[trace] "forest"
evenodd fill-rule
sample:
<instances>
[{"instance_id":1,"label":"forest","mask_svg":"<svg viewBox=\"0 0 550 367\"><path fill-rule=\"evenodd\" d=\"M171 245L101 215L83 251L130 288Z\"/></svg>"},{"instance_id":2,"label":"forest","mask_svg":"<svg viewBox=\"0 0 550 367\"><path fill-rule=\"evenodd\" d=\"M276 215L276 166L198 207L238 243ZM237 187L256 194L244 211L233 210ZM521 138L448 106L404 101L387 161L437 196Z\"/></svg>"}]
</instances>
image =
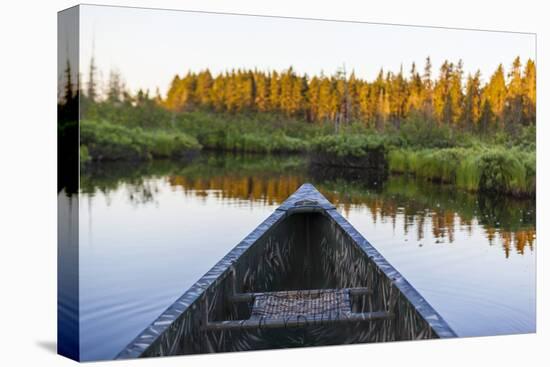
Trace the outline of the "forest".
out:
<instances>
[{"instance_id":1,"label":"forest","mask_svg":"<svg viewBox=\"0 0 550 367\"><path fill-rule=\"evenodd\" d=\"M308 153L317 164L370 167L374 156L380 161L375 166L395 173L410 174L426 180L449 183L470 191L496 191L518 196L535 195L536 162L535 155L536 126L536 67L531 59L522 62L518 56L506 70L501 63L490 76L482 76L479 71L465 76L462 61L454 62L445 61L435 72L428 57L420 69L414 63L406 73L402 67L396 72L381 70L373 81L364 80L343 68L330 75L300 75L291 67L282 71L268 71L235 69L214 75L207 69L175 76L165 95L142 90L132 93L125 87L122 75L112 71L104 86L100 87L97 77L98 72L93 59L85 76L80 78L75 88L66 88L60 99L61 106L78 94L80 102L81 162L89 164L100 160L174 158L202 149L263 153Z\"/></svg>"},{"instance_id":2,"label":"forest","mask_svg":"<svg viewBox=\"0 0 550 367\"><path fill-rule=\"evenodd\" d=\"M366 127L382 131L390 126L397 128L410 116L418 115L427 123L480 132L501 129L514 133L520 126L533 124L535 120L536 82L535 66L533 60L528 60L523 69L519 57L513 61L510 72L506 75L501 64L485 85L481 85L481 72L464 76L462 61L455 63L444 61L439 70L439 77L433 80L431 60L427 59L421 74L413 62L409 75L405 75L402 67L398 73L380 71L376 79L370 82L356 78L353 72L348 76L344 68L332 76L315 76L299 75L291 68L279 73L275 71L268 73L255 70L235 70L213 77L209 70L174 77L166 97L160 104L171 111L180 112L204 109L228 113L251 112L271 112L315 124L332 123L337 131L340 125L359 122Z\"/></svg>"}]
</instances>

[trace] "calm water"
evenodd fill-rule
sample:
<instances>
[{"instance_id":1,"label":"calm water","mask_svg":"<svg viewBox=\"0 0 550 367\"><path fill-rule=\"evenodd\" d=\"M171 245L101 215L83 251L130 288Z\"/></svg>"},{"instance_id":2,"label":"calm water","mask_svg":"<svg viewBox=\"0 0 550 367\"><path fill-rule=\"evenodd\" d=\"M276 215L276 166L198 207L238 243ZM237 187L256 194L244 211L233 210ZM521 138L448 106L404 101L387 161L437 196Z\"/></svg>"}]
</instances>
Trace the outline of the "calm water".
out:
<instances>
[{"instance_id":1,"label":"calm water","mask_svg":"<svg viewBox=\"0 0 550 367\"><path fill-rule=\"evenodd\" d=\"M384 180L370 175L362 176L354 172L311 171L300 157L244 157L203 155L190 162L158 162L147 164L104 164L82 176L80 208L80 303L82 356L84 360L113 358L117 353L304 182L312 182L377 249L403 274L447 321L459 336L472 336L535 332L535 201L487 197L458 192L451 187L432 185L399 176Z\"/></svg>"}]
</instances>

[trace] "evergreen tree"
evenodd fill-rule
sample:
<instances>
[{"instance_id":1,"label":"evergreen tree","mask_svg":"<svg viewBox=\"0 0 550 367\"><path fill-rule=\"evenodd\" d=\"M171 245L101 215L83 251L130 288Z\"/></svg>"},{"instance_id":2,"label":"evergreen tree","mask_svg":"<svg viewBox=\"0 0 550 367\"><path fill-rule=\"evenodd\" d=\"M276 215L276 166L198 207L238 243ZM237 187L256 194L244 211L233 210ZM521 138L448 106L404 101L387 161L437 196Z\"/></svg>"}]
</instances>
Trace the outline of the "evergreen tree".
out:
<instances>
[{"instance_id":1,"label":"evergreen tree","mask_svg":"<svg viewBox=\"0 0 550 367\"><path fill-rule=\"evenodd\" d=\"M367 83L361 83L358 87L358 97L359 119L362 120L367 127L374 127L374 107L376 104L376 99L372 97L373 91L373 86Z\"/></svg>"},{"instance_id":2,"label":"evergreen tree","mask_svg":"<svg viewBox=\"0 0 550 367\"><path fill-rule=\"evenodd\" d=\"M307 91L307 99L308 109L307 117L308 121L312 122L321 121L320 114L320 82L318 77L314 76L309 83L309 87Z\"/></svg>"},{"instance_id":3,"label":"evergreen tree","mask_svg":"<svg viewBox=\"0 0 550 367\"><path fill-rule=\"evenodd\" d=\"M422 78L422 108L423 116L425 120L430 121L434 119L435 112L434 111L434 103L433 84L431 70L432 66L431 61L429 57L426 58L424 72Z\"/></svg>"},{"instance_id":4,"label":"evergreen tree","mask_svg":"<svg viewBox=\"0 0 550 367\"><path fill-rule=\"evenodd\" d=\"M215 78L212 85L212 88L210 92L210 100L215 110L219 112L225 110L225 98L226 98L225 94L227 79L224 75L221 74Z\"/></svg>"},{"instance_id":5,"label":"evergreen tree","mask_svg":"<svg viewBox=\"0 0 550 367\"><path fill-rule=\"evenodd\" d=\"M75 94L73 90L77 88L73 88L72 75L71 66L69 60L67 60L67 65L65 71L65 90L63 98L63 103L66 104L70 104L73 100Z\"/></svg>"},{"instance_id":6,"label":"evergreen tree","mask_svg":"<svg viewBox=\"0 0 550 367\"><path fill-rule=\"evenodd\" d=\"M523 85L521 63L520 58L518 56L513 62L512 67L508 75L508 83L505 107L506 126L509 131L515 131L515 126L522 122L523 108L523 98L522 94L523 90Z\"/></svg>"},{"instance_id":7,"label":"evergreen tree","mask_svg":"<svg viewBox=\"0 0 550 367\"><path fill-rule=\"evenodd\" d=\"M406 116L407 112L408 90L408 86L405 79L403 74L403 70L402 65L399 72L397 75L389 74L389 78L387 79L387 83L389 87L390 116L390 118L394 125L394 126L399 127L401 122Z\"/></svg>"},{"instance_id":8,"label":"evergreen tree","mask_svg":"<svg viewBox=\"0 0 550 367\"><path fill-rule=\"evenodd\" d=\"M461 59L458 63L451 71L451 76L449 93L448 97L451 111L449 113L449 119L451 123L455 126L459 124L459 120L462 113L461 109L463 101L462 83L463 73L463 64Z\"/></svg>"},{"instance_id":9,"label":"evergreen tree","mask_svg":"<svg viewBox=\"0 0 550 367\"><path fill-rule=\"evenodd\" d=\"M255 99L254 103L256 109L260 112L264 112L268 111L269 105L269 81L265 74L257 71L254 74L254 83L256 88Z\"/></svg>"},{"instance_id":10,"label":"evergreen tree","mask_svg":"<svg viewBox=\"0 0 550 367\"><path fill-rule=\"evenodd\" d=\"M90 102L95 102L97 98L97 93L96 89L97 89L96 75L97 69L95 65L95 59L92 55L90 62L90 64L88 76L88 82L86 95Z\"/></svg>"},{"instance_id":11,"label":"evergreen tree","mask_svg":"<svg viewBox=\"0 0 550 367\"><path fill-rule=\"evenodd\" d=\"M502 64L499 64L498 68L492 76L484 91L484 98L489 101L492 111L491 111L495 118L497 123L503 124L503 116L506 99L506 86L504 74L504 70Z\"/></svg>"},{"instance_id":12,"label":"evergreen tree","mask_svg":"<svg viewBox=\"0 0 550 367\"><path fill-rule=\"evenodd\" d=\"M485 133L487 132L490 126L494 125L495 116L494 115L490 100L486 99L482 101L482 110L481 115L479 121L479 126L481 131Z\"/></svg>"},{"instance_id":13,"label":"evergreen tree","mask_svg":"<svg viewBox=\"0 0 550 367\"><path fill-rule=\"evenodd\" d=\"M498 125L513 131L520 124L534 124L536 107L536 70L533 60L528 60L523 70L519 58L515 59L506 80L503 66L499 65L486 84L482 85L479 71L467 77L463 88L463 67L461 59L457 64L444 60L437 78L432 78L432 64L428 56L421 76L413 62L409 75L405 76L401 67L397 74L380 70L375 80L371 82L357 78L353 71L349 77L343 68L331 76L321 75L310 78L306 75L298 75L291 66L282 72L272 71L268 73L257 70L230 70L213 77L208 68L196 74L190 71L183 77L175 75L164 100L145 97L146 92L141 91L135 99L126 91L119 73L111 72L106 95L107 102L113 105L139 103L147 100L163 106L175 113L194 110L198 108L229 113L251 111L281 113L290 118L300 119L315 123L329 122L337 127L342 123L356 121L383 131L390 122L397 128L413 114L421 117L427 125L434 121L441 125L486 131ZM94 63L92 59L87 95L95 96ZM67 96L74 92L65 90Z\"/></svg>"},{"instance_id":14,"label":"evergreen tree","mask_svg":"<svg viewBox=\"0 0 550 367\"><path fill-rule=\"evenodd\" d=\"M229 112L235 112L238 110L240 103L240 95L241 91L239 89L236 72L233 70L227 75L227 79L225 84L224 101L225 110Z\"/></svg>"},{"instance_id":15,"label":"evergreen tree","mask_svg":"<svg viewBox=\"0 0 550 367\"><path fill-rule=\"evenodd\" d=\"M299 100L298 107L298 111L301 116L305 119L307 119L307 108L308 110L307 101L307 97L309 89L308 77L305 75L298 79L295 85L294 93L295 99Z\"/></svg>"},{"instance_id":16,"label":"evergreen tree","mask_svg":"<svg viewBox=\"0 0 550 367\"><path fill-rule=\"evenodd\" d=\"M291 66L288 70L281 74L280 89L280 107L283 112L288 116L294 116L299 109L301 105L301 82L296 76Z\"/></svg>"},{"instance_id":17,"label":"evergreen tree","mask_svg":"<svg viewBox=\"0 0 550 367\"><path fill-rule=\"evenodd\" d=\"M423 86L422 79L419 73L417 72L415 63L413 62L410 73L409 85L409 89L406 109L407 110L407 114L411 112L420 112L422 108L423 90Z\"/></svg>"},{"instance_id":18,"label":"evergreen tree","mask_svg":"<svg viewBox=\"0 0 550 367\"><path fill-rule=\"evenodd\" d=\"M175 111L179 109L178 92L180 82L180 78L177 74L172 80L170 87L168 90L166 98L163 104L169 109Z\"/></svg>"},{"instance_id":19,"label":"evergreen tree","mask_svg":"<svg viewBox=\"0 0 550 367\"><path fill-rule=\"evenodd\" d=\"M523 111L522 122L525 124L530 123L534 124L536 117L536 71L535 64L530 58L526 63L525 68L523 73L522 84Z\"/></svg>"},{"instance_id":20,"label":"evergreen tree","mask_svg":"<svg viewBox=\"0 0 550 367\"><path fill-rule=\"evenodd\" d=\"M468 128L475 129L480 120L482 111L480 86L481 82L481 75L479 70L473 75L468 75L466 87L466 93L464 98L464 102L461 119L462 125Z\"/></svg>"},{"instance_id":21,"label":"evergreen tree","mask_svg":"<svg viewBox=\"0 0 550 367\"><path fill-rule=\"evenodd\" d=\"M359 94L360 82L357 78L353 69L348 81L349 107L348 105L349 111L349 119L352 121L360 121Z\"/></svg>"},{"instance_id":22,"label":"evergreen tree","mask_svg":"<svg viewBox=\"0 0 550 367\"><path fill-rule=\"evenodd\" d=\"M450 93L451 91L451 81L454 65L445 60L440 69L440 76L435 85L434 90L434 109L436 120L441 124L446 124L448 125L452 123L453 115L453 105Z\"/></svg>"},{"instance_id":23,"label":"evergreen tree","mask_svg":"<svg viewBox=\"0 0 550 367\"><path fill-rule=\"evenodd\" d=\"M319 105L318 109L319 119L322 121L332 120L333 116L332 115L333 96L332 85L331 81L325 77L321 77L321 82L319 88Z\"/></svg>"},{"instance_id":24,"label":"evergreen tree","mask_svg":"<svg viewBox=\"0 0 550 367\"><path fill-rule=\"evenodd\" d=\"M108 102L115 104L121 102L122 102L123 93L124 89L124 84L121 76L119 72L114 70L110 70L108 85L107 90L107 94L106 92Z\"/></svg>"},{"instance_id":25,"label":"evergreen tree","mask_svg":"<svg viewBox=\"0 0 550 367\"><path fill-rule=\"evenodd\" d=\"M281 91L279 75L276 71L271 72L270 81L270 99L269 97L270 105L270 109L275 112L280 110L280 95Z\"/></svg>"},{"instance_id":26,"label":"evergreen tree","mask_svg":"<svg viewBox=\"0 0 550 367\"><path fill-rule=\"evenodd\" d=\"M210 92L212 88L213 84L213 79L211 74L209 70L206 70L199 73L196 80L196 89L194 93L197 102L200 106L209 107L211 106L211 94Z\"/></svg>"}]
</instances>

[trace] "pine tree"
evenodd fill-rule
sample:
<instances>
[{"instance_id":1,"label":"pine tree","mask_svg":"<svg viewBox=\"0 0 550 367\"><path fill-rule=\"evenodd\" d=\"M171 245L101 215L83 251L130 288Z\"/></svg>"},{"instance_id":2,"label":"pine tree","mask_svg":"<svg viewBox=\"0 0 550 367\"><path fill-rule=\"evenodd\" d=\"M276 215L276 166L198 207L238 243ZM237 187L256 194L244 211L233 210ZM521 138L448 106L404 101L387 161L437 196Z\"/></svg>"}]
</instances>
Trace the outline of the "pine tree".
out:
<instances>
[{"instance_id":1,"label":"pine tree","mask_svg":"<svg viewBox=\"0 0 550 367\"><path fill-rule=\"evenodd\" d=\"M403 70L402 65L399 72L398 75L388 74L387 84L389 87L390 117L395 127L399 127L401 122L405 118L407 113L408 87L405 79L403 74Z\"/></svg>"},{"instance_id":2,"label":"pine tree","mask_svg":"<svg viewBox=\"0 0 550 367\"><path fill-rule=\"evenodd\" d=\"M422 108L423 88L422 78L416 69L416 64L413 62L410 73L409 85L409 89L406 110L407 108L407 114L411 112L420 112Z\"/></svg>"},{"instance_id":3,"label":"pine tree","mask_svg":"<svg viewBox=\"0 0 550 367\"><path fill-rule=\"evenodd\" d=\"M237 77L235 70L233 70L227 74L226 79L224 95L224 106L226 111L231 112L235 112L238 110L240 102L240 92L238 84Z\"/></svg>"},{"instance_id":4,"label":"pine tree","mask_svg":"<svg viewBox=\"0 0 550 367\"><path fill-rule=\"evenodd\" d=\"M480 120L481 114L482 112L480 83L481 75L479 70L473 75L468 75L466 87L466 94L464 98L464 104L462 110L462 115L461 117L462 125L470 129L475 129Z\"/></svg>"},{"instance_id":5,"label":"pine tree","mask_svg":"<svg viewBox=\"0 0 550 367\"><path fill-rule=\"evenodd\" d=\"M270 96L269 100L270 110L276 112L280 110L280 94L281 89L279 75L276 71L271 72L270 81Z\"/></svg>"},{"instance_id":6,"label":"pine tree","mask_svg":"<svg viewBox=\"0 0 550 367\"><path fill-rule=\"evenodd\" d=\"M359 119L364 122L367 127L374 127L374 107L376 104L376 100L373 101L372 94L373 87L368 83L361 83L358 87L358 97Z\"/></svg>"},{"instance_id":7,"label":"pine tree","mask_svg":"<svg viewBox=\"0 0 550 367\"><path fill-rule=\"evenodd\" d=\"M347 73L345 65L337 71L335 79L335 87L333 91L335 95L338 105L336 109L335 123L336 123L335 127L336 131L338 131L340 123L344 124L348 124L350 120L351 116L352 100Z\"/></svg>"},{"instance_id":8,"label":"pine tree","mask_svg":"<svg viewBox=\"0 0 550 367\"><path fill-rule=\"evenodd\" d=\"M69 61L68 59L64 74L64 86L62 96L60 101L58 101L58 116L59 122L66 126L74 124L77 119L79 111L79 85L78 78L76 83L73 82L73 72Z\"/></svg>"},{"instance_id":9,"label":"pine tree","mask_svg":"<svg viewBox=\"0 0 550 367\"><path fill-rule=\"evenodd\" d=\"M239 69L234 77L234 81L236 89L236 101L235 107L237 112L245 110L250 110L252 106L253 102L255 98L254 93L254 84L253 79L250 73Z\"/></svg>"},{"instance_id":10,"label":"pine tree","mask_svg":"<svg viewBox=\"0 0 550 367\"><path fill-rule=\"evenodd\" d=\"M325 121L329 120L332 121L332 101L333 97L331 81L326 77L321 76L321 82L319 88L319 105L318 109L319 113L319 118L321 121Z\"/></svg>"},{"instance_id":11,"label":"pine tree","mask_svg":"<svg viewBox=\"0 0 550 367\"><path fill-rule=\"evenodd\" d=\"M505 107L506 126L509 131L515 131L516 126L520 124L522 120L523 110L523 98L522 94L523 90L522 71L520 58L518 56L513 62L512 67L508 75L508 80L507 93Z\"/></svg>"},{"instance_id":12,"label":"pine tree","mask_svg":"<svg viewBox=\"0 0 550 367\"><path fill-rule=\"evenodd\" d=\"M97 69L95 65L95 58L92 56L90 60L90 64L88 76L88 82L86 94L87 97L90 102L95 102L97 98L97 90L96 92L97 86L96 77Z\"/></svg>"},{"instance_id":13,"label":"pine tree","mask_svg":"<svg viewBox=\"0 0 550 367\"><path fill-rule=\"evenodd\" d=\"M307 93L307 103L308 107L307 111L308 121L313 122L321 121L320 116L320 82L318 77L314 76L310 81L309 86Z\"/></svg>"},{"instance_id":14,"label":"pine tree","mask_svg":"<svg viewBox=\"0 0 550 367\"><path fill-rule=\"evenodd\" d=\"M179 87L180 79L179 75L177 75L173 78L167 93L166 98L163 103L167 108L174 111L177 110L178 106L178 94L177 94Z\"/></svg>"},{"instance_id":15,"label":"pine tree","mask_svg":"<svg viewBox=\"0 0 550 367\"><path fill-rule=\"evenodd\" d=\"M211 107L211 98L210 91L212 88L213 83L213 79L211 74L209 70L206 70L199 73L196 79L196 89L194 93L196 101L200 106L207 107Z\"/></svg>"},{"instance_id":16,"label":"pine tree","mask_svg":"<svg viewBox=\"0 0 550 367\"><path fill-rule=\"evenodd\" d=\"M67 60L67 65L65 71L65 90L63 100L64 104L68 104L71 103L75 95L74 91L72 90L74 89L72 79L72 75L71 66L69 60Z\"/></svg>"},{"instance_id":17,"label":"pine tree","mask_svg":"<svg viewBox=\"0 0 550 367\"><path fill-rule=\"evenodd\" d=\"M296 85L296 76L291 66L288 70L281 74L280 105L281 110L289 117L296 113L298 106L298 101L294 100L295 96L295 89L299 89L300 87Z\"/></svg>"},{"instance_id":18,"label":"pine tree","mask_svg":"<svg viewBox=\"0 0 550 367\"><path fill-rule=\"evenodd\" d=\"M441 124L451 125L453 118L453 105L450 93L451 89L451 81L454 65L445 60L440 69L440 76L435 85L434 90L434 110L437 121Z\"/></svg>"},{"instance_id":19,"label":"pine tree","mask_svg":"<svg viewBox=\"0 0 550 367\"><path fill-rule=\"evenodd\" d=\"M496 122L502 125L504 121L503 120L504 109L506 100L506 86L504 74L504 70L502 64L499 64L498 68L493 75L492 75L488 84L484 91L485 97L490 103L492 109L492 113L496 120Z\"/></svg>"},{"instance_id":20,"label":"pine tree","mask_svg":"<svg viewBox=\"0 0 550 367\"><path fill-rule=\"evenodd\" d=\"M309 90L309 86L308 77L309 76L305 75L299 79L296 84L294 92L298 97L295 98L299 100L298 107L299 105L299 116L307 120L307 116L308 116L307 112L308 108L307 103L308 105L307 97Z\"/></svg>"},{"instance_id":21,"label":"pine tree","mask_svg":"<svg viewBox=\"0 0 550 367\"><path fill-rule=\"evenodd\" d=\"M535 64L530 58L526 63L525 68L523 73L522 86L523 110L523 115L522 122L526 124L530 123L534 124L536 119L536 69Z\"/></svg>"},{"instance_id":22,"label":"pine tree","mask_svg":"<svg viewBox=\"0 0 550 367\"><path fill-rule=\"evenodd\" d=\"M452 69L451 74L449 94L449 102L451 106L451 110L449 113L449 119L452 124L456 126L459 122L460 117L462 113L461 109L463 101L462 85L463 69L463 65L462 60L459 60L458 64Z\"/></svg>"},{"instance_id":23,"label":"pine tree","mask_svg":"<svg viewBox=\"0 0 550 367\"><path fill-rule=\"evenodd\" d=\"M261 72L257 71L254 74L254 83L256 87L255 100L254 102L256 110L260 112L266 112L269 107L269 81L265 74Z\"/></svg>"},{"instance_id":24,"label":"pine tree","mask_svg":"<svg viewBox=\"0 0 550 367\"><path fill-rule=\"evenodd\" d=\"M357 78L353 69L348 80L349 106L349 119L352 121L360 121L359 92L360 87L362 83Z\"/></svg>"},{"instance_id":25,"label":"pine tree","mask_svg":"<svg viewBox=\"0 0 550 367\"><path fill-rule=\"evenodd\" d=\"M431 61L429 57L426 58L424 72L422 78L422 110L424 119L431 122L434 118L435 113L434 108L434 103L433 84L431 70L432 66Z\"/></svg>"},{"instance_id":26,"label":"pine tree","mask_svg":"<svg viewBox=\"0 0 550 367\"><path fill-rule=\"evenodd\" d=\"M381 69L373 85L372 96L374 100L373 107L374 112L373 115L373 123L377 130L383 130L390 113L390 106L388 94L387 78L384 78L384 71Z\"/></svg>"},{"instance_id":27,"label":"pine tree","mask_svg":"<svg viewBox=\"0 0 550 367\"><path fill-rule=\"evenodd\" d=\"M506 81L502 65L492 74L489 82L482 86L479 72L467 76L465 89L462 84L463 68L461 59L456 65L446 60L441 66L438 78L432 79L431 61L428 56L421 76L413 62L409 75L405 76L401 67L397 74L381 70L375 80L371 82L357 78L353 71L349 77L343 68L331 76L316 76L298 75L292 67L280 73L274 71L267 73L257 70L230 70L213 77L208 68L196 74L190 71L183 77L175 76L164 100L157 96L156 103L173 111L173 117L179 112L203 109L229 113L251 111L281 113L288 117L316 123L330 122L335 125L357 121L383 131L390 122L397 128L413 114L421 116L427 125L434 121L442 125L486 131L497 126L513 131L521 124L534 123L536 107L536 71L534 61L528 60L523 70L519 58L515 59ZM114 106L118 104L149 103L151 99L142 91L134 98L126 91L119 73L111 72L107 90L107 102ZM95 64L92 59L90 68L87 95L96 96L94 76ZM73 99L74 91L66 89L65 98ZM69 86L73 84L68 74Z\"/></svg>"},{"instance_id":28,"label":"pine tree","mask_svg":"<svg viewBox=\"0 0 550 367\"><path fill-rule=\"evenodd\" d=\"M210 92L210 100L215 110L219 112L225 110L225 101L226 95L225 97L226 84L227 78L221 74L215 78L213 82L211 91Z\"/></svg>"},{"instance_id":29,"label":"pine tree","mask_svg":"<svg viewBox=\"0 0 550 367\"><path fill-rule=\"evenodd\" d=\"M119 72L115 70L111 70L109 76L107 91L106 96L107 94L107 99L110 103L115 104L119 104L117 103L123 102L123 96L125 89L124 83L121 76Z\"/></svg>"},{"instance_id":30,"label":"pine tree","mask_svg":"<svg viewBox=\"0 0 550 367\"><path fill-rule=\"evenodd\" d=\"M490 126L494 125L495 116L494 115L490 100L486 99L482 101L482 110L478 125L479 125L480 129L482 132L486 132L489 130Z\"/></svg>"}]
</instances>

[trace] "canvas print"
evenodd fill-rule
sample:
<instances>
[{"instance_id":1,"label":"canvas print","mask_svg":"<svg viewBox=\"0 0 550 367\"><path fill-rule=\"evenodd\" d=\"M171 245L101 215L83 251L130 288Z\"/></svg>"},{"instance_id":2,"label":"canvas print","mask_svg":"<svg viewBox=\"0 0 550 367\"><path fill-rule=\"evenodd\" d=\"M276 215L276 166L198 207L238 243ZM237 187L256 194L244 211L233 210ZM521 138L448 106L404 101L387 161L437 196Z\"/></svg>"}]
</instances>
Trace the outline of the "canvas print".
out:
<instances>
[{"instance_id":1,"label":"canvas print","mask_svg":"<svg viewBox=\"0 0 550 367\"><path fill-rule=\"evenodd\" d=\"M536 36L530 33L474 30L169 10L82 5L58 12L58 353L76 360L87 361L350 344L497 335L535 332L536 271Z\"/></svg>"}]
</instances>

